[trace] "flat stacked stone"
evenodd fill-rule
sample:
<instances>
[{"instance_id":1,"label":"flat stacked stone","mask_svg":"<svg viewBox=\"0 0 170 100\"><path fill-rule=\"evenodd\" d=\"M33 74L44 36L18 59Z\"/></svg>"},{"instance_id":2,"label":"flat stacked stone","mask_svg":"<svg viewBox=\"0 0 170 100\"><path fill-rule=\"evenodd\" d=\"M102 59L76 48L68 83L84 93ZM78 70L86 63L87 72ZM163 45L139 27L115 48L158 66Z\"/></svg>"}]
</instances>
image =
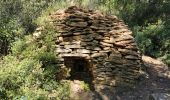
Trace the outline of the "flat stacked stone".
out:
<instances>
[{"instance_id":1,"label":"flat stacked stone","mask_svg":"<svg viewBox=\"0 0 170 100\"><path fill-rule=\"evenodd\" d=\"M95 84L112 86L125 85L134 84L139 76L140 75L139 71L142 64L141 60L141 56L131 32L121 19L120 21L116 16L110 16L104 15L98 11L86 10L73 6L65 10L60 10L55 13L50 15L56 29L59 34L56 40L56 53L61 59L65 57L82 57L88 60L92 63L91 70L92 68L92 74L94 79L93 82Z\"/></svg>"}]
</instances>

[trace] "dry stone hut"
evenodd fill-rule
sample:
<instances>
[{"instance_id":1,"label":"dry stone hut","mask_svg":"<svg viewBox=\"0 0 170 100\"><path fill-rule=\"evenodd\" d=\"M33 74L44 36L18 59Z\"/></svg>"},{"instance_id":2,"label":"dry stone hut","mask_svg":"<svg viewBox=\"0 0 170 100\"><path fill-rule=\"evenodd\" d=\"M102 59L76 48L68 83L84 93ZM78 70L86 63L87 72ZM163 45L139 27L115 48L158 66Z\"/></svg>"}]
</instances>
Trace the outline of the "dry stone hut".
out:
<instances>
[{"instance_id":1,"label":"dry stone hut","mask_svg":"<svg viewBox=\"0 0 170 100\"><path fill-rule=\"evenodd\" d=\"M97 85L101 85L114 86L134 84L139 76L140 75L139 71L141 67L141 56L138 49L134 39L132 36L132 33L124 23L123 21L114 16L110 16L104 15L97 11L87 10L81 9L77 7L73 6L65 10L59 10L55 13L50 15L51 18L59 34L56 41L56 52L59 58L61 64L60 65L71 69L71 75L70 79L74 79L83 80L88 82L92 82L92 84Z\"/></svg>"}]
</instances>

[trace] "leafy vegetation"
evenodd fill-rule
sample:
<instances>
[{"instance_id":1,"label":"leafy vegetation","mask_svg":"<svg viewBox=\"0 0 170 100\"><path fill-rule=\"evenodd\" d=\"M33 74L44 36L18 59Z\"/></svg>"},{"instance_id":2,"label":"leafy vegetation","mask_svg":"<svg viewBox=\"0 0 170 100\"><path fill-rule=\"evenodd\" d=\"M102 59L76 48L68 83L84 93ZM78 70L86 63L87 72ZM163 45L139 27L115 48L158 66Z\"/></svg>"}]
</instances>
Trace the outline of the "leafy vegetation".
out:
<instances>
[{"instance_id":1,"label":"leafy vegetation","mask_svg":"<svg viewBox=\"0 0 170 100\"><path fill-rule=\"evenodd\" d=\"M56 34L52 26L46 22L48 20L47 16L52 12L60 8L64 8L75 4L79 6L84 7L91 9L95 9L100 10L107 14L114 14L123 19L129 26L133 32L137 43L139 47L143 54L151 56L157 58L161 59L170 65L170 17L169 13L170 9L170 0L138 0L140 1L132 0L1 0L0 3L0 99L36 99L67 99L69 94L69 86L67 82L60 82L56 81L56 77L57 71L61 70L56 61L57 57L54 52L54 39ZM44 28L41 34L40 38L36 39L33 38L32 34L39 25ZM86 84L84 87L87 88Z\"/></svg>"},{"instance_id":2,"label":"leafy vegetation","mask_svg":"<svg viewBox=\"0 0 170 100\"><path fill-rule=\"evenodd\" d=\"M0 3L0 9L1 7L0 14L0 48L0 53L5 55L9 53L11 45L11 43L20 38L25 37L23 36L33 32L37 26L37 25L35 22L36 19L40 16L43 11L44 10L53 5L57 0L20 0L1 0Z\"/></svg>"},{"instance_id":3,"label":"leafy vegetation","mask_svg":"<svg viewBox=\"0 0 170 100\"><path fill-rule=\"evenodd\" d=\"M69 95L69 91L66 91L70 88L67 82L60 82L56 81L56 79L57 75L56 70L60 70L56 61L57 57L54 51L55 41L53 41L57 34L54 30L51 24L46 23L46 25L38 38L33 37L33 35L28 35L12 43L11 52L11 53L6 56L4 56L0 62L0 99L33 99L37 100L41 99L45 100L50 99L66 99Z\"/></svg>"}]
</instances>

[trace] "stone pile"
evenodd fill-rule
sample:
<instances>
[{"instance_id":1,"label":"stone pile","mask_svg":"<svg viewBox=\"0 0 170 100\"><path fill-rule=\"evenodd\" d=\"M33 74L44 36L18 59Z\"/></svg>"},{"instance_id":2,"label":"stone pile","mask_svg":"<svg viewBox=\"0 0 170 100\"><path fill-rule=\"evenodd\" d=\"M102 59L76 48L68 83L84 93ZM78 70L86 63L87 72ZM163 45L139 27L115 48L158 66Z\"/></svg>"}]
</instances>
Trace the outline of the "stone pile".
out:
<instances>
[{"instance_id":1,"label":"stone pile","mask_svg":"<svg viewBox=\"0 0 170 100\"><path fill-rule=\"evenodd\" d=\"M114 86L134 84L139 76L140 75L139 71L142 64L141 60L141 56L131 32L121 19L120 21L116 16L110 16L104 15L98 11L86 10L73 6L65 10L60 10L50 15L51 21L54 25L56 29L59 34L56 41L56 52L60 59L61 66L64 66L64 59L62 58L69 57L81 57L88 60L91 66L89 70L91 70L93 77L93 84L97 85L97 84L101 85Z\"/></svg>"}]
</instances>

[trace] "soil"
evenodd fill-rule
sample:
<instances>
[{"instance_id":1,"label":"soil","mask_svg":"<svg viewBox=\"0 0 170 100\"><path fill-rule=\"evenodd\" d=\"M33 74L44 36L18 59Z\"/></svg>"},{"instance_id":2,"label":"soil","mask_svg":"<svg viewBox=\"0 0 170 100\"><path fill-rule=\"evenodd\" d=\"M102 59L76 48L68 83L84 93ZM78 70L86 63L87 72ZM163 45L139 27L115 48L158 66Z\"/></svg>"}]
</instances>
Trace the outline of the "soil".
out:
<instances>
[{"instance_id":1,"label":"soil","mask_svg":"<svg viewBox=\"0 0 170 100\"><path fill-rule=\"evenodd\" d=\"M170 100L170 99L150 99L155 97L152 97L152 94L159 94L157 95L164 93L162 94L166 94L170 95L170 79L158 77L156 76L152 76L151 72L149 75L149 78L146 79L141 82L135 86L136 87L132 90L124 92L121 94L117 94L117 99L115 100Z\"/></svg>"}]
</instances>

